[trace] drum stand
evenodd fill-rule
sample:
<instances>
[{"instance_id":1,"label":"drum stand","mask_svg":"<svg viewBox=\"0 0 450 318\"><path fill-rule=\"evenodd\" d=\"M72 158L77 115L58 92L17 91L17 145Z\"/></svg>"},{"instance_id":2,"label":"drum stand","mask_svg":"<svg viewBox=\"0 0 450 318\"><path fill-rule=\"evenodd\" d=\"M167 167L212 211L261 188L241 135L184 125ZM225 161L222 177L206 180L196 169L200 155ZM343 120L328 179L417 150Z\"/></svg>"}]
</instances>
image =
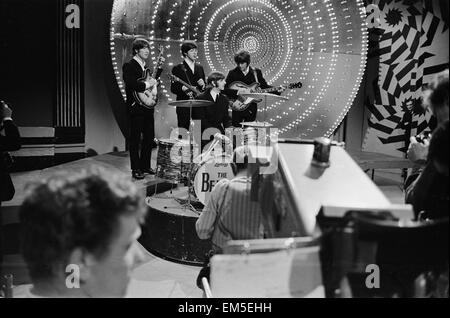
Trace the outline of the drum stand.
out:
<instances>
[{"instance_id":1,"label":"drum stand","mask_svg":"<svg viewBox=\"0 0 450 318\"><path fill-rule=\"evenodd\" d=\"M289 98L281 96L268 93L246 93L241 95L245 97L250 97L256 99L260 99L260 100L264 99L263 120L263 125L257 127L260 128L266 129L272 127L272 125L266 121L267 119L267 109L268 99L281 100L288 100ZM266 130L266 135L268 135L270 139L270 131L268 133ZM258 138L259 140L259 135Z\"/></svg>"},{"instance_id":2,"label":"drum stand","mask_svg":"<svg viewBox=\"0 0 450 318\"><path fill-rule=\"evenodd\" d=\"M191 180L192 174L193 152L192 127L193 127L192 114L192 107L193 106L189 107L190 113L190 118L189 133L188 131L189 137L189 158L188 181L188 194L187 201L182 200L178 199L181 204L183 209L188 209L198 214L201 214L192 206L191 202L191 198L192 184Z\"/></svg>"},{"instance_id":3,"label":"drum stand","mask_svg":"<svg viewBox=\"0 0 450 318\"><path fill-rule=\"evenodd\" d=\"M175 182L172 180L169 179L165 179L163 180L170 181L171 185L172 185L170 191L170 195L161 195L159 196L157 195L158 183L155 184L155 187L153 195L150 198L149 196L149 201L153 200L154 199L174 199L176 198L174 194L173 196L173 191L175 187L176 182ZM159 148L159 145L158 146Z\"/></svg>"},{"instance_id":4,"label":"drum stand","mask_svg":"<svg viewBox=\"0 0 450 318\"><path fill-rule=\"evenodd\" d=\"M189 158L188 177L187 175L188 181L188 195L187 200L181 199L176 199L176 201L180 203L184 209L188 209L198 214L200 213L192 206L191 194L192 188L192 180L191 182L192 175L193 153L194 149L193 148L193 133L192 129L193 125L192 114L192 107L204 107L213 105L214 103L210 101L202 100L188 99L190 100L182 100L168 103L168 105L178 107L182 107L189 108L190 119L189 130L188 135L189 133Z\"/></svg>"}]
</instances>

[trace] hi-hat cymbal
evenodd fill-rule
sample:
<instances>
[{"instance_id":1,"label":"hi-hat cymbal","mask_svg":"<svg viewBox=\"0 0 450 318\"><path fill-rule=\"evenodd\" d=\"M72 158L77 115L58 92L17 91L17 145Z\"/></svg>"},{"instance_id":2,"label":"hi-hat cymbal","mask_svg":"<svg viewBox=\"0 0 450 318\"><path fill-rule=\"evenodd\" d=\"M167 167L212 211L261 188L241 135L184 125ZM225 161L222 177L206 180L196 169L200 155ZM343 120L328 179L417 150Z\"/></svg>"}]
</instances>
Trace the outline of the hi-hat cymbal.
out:
<instances>
[{"instance_id":1,"label":"hi-hat cymbal","mask_svg":"<svg viewBox=\"0 0 450 318\"><path fill-rule=\"evenodd\" d=\"M244 93L239 95L242 96L246 98L250 98L266 100L265 99L272 101L275 100L288 100L289 98L282 96L269 93Z\"/></svg>"},{"instance_id":2,"label":"hi-hat cymbal","mask_svg":"<svg viewBox=\"0 0 450 318\"><path fill-rule=\"evenodd\" d=\"M195 107L202 107L209 106L215 104L211 101L205 100L181 100L179 101L169 102L168 105L178 107L184 107L188 108Z\"/></svg>"}]
</instances>

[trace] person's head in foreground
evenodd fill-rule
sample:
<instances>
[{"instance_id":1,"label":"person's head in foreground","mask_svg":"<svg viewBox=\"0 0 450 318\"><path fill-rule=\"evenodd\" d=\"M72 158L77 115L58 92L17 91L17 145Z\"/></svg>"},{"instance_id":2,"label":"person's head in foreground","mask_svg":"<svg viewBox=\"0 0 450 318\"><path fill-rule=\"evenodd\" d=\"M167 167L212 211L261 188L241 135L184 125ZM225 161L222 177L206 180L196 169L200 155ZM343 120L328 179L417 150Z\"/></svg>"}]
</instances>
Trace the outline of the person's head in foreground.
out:
<instances>
[{"instance_id":1,"label":"person's head in foreground","mask_svg":"<svg viewBox=\"0 0 450 318\"><path fill-rule=\"evenodd\" d=\"M135 245L140 233L140 223L145 214L144 201L135 185L126 177L98 169L93 169L88 171L55 176L34 185L29 191L20 209L20 220L22 228L22 251L33 284L32 295L46 297L121 297L125 294L129 280L129 271L141 256Z\"/></svg>"},{"instance_id":2,"label":"person's head in foreground","mask_svg":"<svg viewBox=\"0 0 450 318\"><path fill-rule=\"evenodd\" d=\"M250 151L248 146L239 146L235 150L234 149L232 163L233 161L233 171L235 175L242 174L247 174L248 165L252 163L250 159L249 161Z\"/></svg>"},{"instance_id":3,"label":"person's head in foreground","mask_svg":"<svg viewBox=\"0 0 450 318\"><path fill-rule=\"evenodd\" d=\"M447 69L437 74L436 74L432 82L429 87L429 89L424 92L424 103L426 107L428 107L435 117L436 117L438 124L442 124L447 120L449 120L449 70Z\"/></svg>"}]
</instances>

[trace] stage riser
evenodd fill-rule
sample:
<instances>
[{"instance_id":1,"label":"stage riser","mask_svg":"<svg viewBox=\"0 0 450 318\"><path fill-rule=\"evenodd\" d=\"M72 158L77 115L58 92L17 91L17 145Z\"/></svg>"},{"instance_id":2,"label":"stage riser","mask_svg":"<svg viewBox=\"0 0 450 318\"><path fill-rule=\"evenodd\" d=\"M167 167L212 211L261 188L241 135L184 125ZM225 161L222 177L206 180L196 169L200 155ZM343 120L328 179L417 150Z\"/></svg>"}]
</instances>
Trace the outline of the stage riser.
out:
<instances>
[{"instance_id":1,"label":"stage riser","mask_svg":"<svg viewBox=\"0 0 450 318\"><path fill-rule=\"evenodd\" d=\"M205 257L211 248L211 242L208 240L200 240L197 235L195 227L196 217L191 217L169 213L149 207L145 224L142 227L142 235L138 241L149 251L168 260L190 265L200 266L204 265Z\"/></svg>"}]
</instances>

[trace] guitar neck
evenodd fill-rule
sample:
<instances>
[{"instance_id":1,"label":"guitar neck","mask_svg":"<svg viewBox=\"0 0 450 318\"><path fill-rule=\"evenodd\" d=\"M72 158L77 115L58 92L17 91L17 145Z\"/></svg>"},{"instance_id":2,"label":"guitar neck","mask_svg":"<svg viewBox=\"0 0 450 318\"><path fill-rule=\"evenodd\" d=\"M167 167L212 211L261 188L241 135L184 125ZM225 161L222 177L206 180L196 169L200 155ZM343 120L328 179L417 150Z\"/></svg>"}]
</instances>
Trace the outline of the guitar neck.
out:
<instances>
[{"instance_id":1,"label":"guitar neck","mask_svg":"<svg viewBox=\"0 0 450 318\"><path fill-rule=\"evenodd\" d=\"M154 79L156 79L156 77L158 70L162 65L162 60L161 62L163 55L164 51L164 47L162 46L160 46L159 49L160 52L157 58L157 61L152 73L151 77Z\"/></svg>"},{"instance_id":2,"label":"guitar neck","mask_svg":"<svg viewBox=\"0 0 450 318\"><path fill-rule=\"evenodd\" d=\"M183 82L181 83L192 91L198 94L200 94L199 90L195 87L186 83L187 82Z\"/></svg>"},{"instance_id":3,"label":"guitar neck","mask_svg":"<svg viewBox=\"0 0 450 318\"><path fill-rule=\"evenodd\" d=\"M271 93L276 91L281 88L281 86L277 86L277 87L268 88L259 90L260 93Z\"/></svg>"},{"instance_id":4,"label":"guitar neck","mask_svg":"<svg viewBox=\"0 0 450 318\"><path fill-rule=\"evenodd\" d=\"M177 77L172 77L176 80L174 81L177 81L188 88L188 89L192 91L198 95L202 93L195 87L189 84Z\"/></svg>"},{"instance_id":5,"label":"guitar neck","mask_svg":"<svg viewBox=\"0 0 450 318\"><path fill-rule=\"evenodd\" d=\"M158 61L154 68L152 73L151 76L154 79L156 79L156 76L158 72L158 70L161 66L161 63Z\"/></svg>"},{"instance_id":6,"label":"guitar neck","mask_svg":"<svg viewBox=\"0 0 450 318\"><path fill-rule=\"evenodd\" d=\"M292 83L285 86L283 85L278 86L270 88L262 89L258 91L261 93L271 93L277 91L282 88L284 87L288 89L291 89L298 88L302 87L302 83L300 82L296 83Z\"/></svg>"},{"instance_id":7,"label":"guitar neck","mask_svg":"<svg viewBox=\"0 0 450 318\"><path fill-rule=\"evenodd\" d=\"M158 65L156 65L152 73L151 77L154 79L156 79L156 75L158 70Z\"/></svg>"}]
</instances>

